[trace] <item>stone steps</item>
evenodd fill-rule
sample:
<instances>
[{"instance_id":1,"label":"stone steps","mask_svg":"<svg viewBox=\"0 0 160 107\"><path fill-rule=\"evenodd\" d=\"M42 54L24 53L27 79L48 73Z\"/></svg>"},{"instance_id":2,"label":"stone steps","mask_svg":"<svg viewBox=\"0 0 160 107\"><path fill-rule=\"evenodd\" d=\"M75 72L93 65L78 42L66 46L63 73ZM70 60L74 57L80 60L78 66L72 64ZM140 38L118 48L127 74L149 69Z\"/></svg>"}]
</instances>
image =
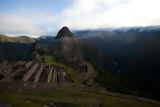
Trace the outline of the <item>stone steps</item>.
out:
<instances>
[{"instance_id":1,"label":"stone steps","mask_svg":"<svg viewBox=\"0 0 160 107\"><path fill-rule=\"evenodd\" d=\"M39 76L39 81L37 82L45 83L49 80L46 79L48 79L48 75L50 70L50 68L51 67L47 66L44 65L43 69L43 73L42 71L40 78Z\"/></svg>"},{"instance_id":2,"label":"stone steps","mask_svg":"<svg viewBox=\"0 0 160 107\"><path fill-rule=\"evenodd\" d=\"M44 65L42 64L37 72L36 77L35 75L34 83L37 83L39 80L40 76L43 71L43 69Z\"/></svg>"},{"instance_id":3,"label":"stone steps","mask_svg":"<svg viewBox=\"0 0 160 107\"><path fill-rule=\"evenodd\" d=\"M54 69L53 78L53 84L55 88L57 84L57 75L58 77L56 69Z\"/></svg>"},{"instance_id":4,"label":"stone steps","mask_svg":"<svg viewBox=\"0 0 160 107\"><path fill-rule=\"evenodd\" d=\"M72 78L70 76L63 68L53 65L48 66L42 63L41 63L34 61L30 61L26 62L18 62L13 65L12 64L12 63L6 66L5 68L9 66L13 67L11 68L13 69L5 73L6 75L7 76L0 75L4 77L2 78L1 78L0 82L7 82L18 81L29 82L33 83L32 82L36 85L43 83L47 83L55 87L60 84L62 85L65 84L72 84ZM1 73L5 74L2 72L1 72Z\"/></svg>"},{"instance_id":5,"label":"stone steps","mask_svg":"<svg viewBox=\"0 0 160 107\"><path fill-rule=\"evenodd\" d=\"M25 82L32 76L37 69L38 67L38 63L37 63L30 68L32 69L28 69L30 70L24 75L23 80Z\"/></svg>"},{"instance_id":6,"label":"stone steps","mask_svg":"<svg viewBox=\"0 0 160 107\"><path fill-rule=\"evenodd\" d=\"M47 83L50 83L52 75L53 69L53 67L51 67L51 68L48 75Z\"/></svg>"}]
</instances>

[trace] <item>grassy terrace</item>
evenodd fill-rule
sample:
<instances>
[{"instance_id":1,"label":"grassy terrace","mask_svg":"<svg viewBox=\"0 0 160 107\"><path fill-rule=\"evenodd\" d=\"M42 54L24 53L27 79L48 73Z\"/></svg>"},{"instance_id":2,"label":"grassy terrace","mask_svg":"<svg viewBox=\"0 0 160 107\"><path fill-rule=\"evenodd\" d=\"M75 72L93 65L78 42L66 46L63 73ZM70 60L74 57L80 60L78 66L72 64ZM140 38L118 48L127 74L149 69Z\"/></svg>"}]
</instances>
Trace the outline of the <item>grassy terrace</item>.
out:
<instances>
[{"instance_id":1,"label":"grassy terrace","mask_svg":"<svg viewBox=\"0 0 160 107\"><path fill-rule=\"evenodd\" d=\"M83 86L83 84L82 84L77 80L74 78L74 73L77 72L73 69L68 67L64 64L60 63L56 61L55 60L53 56L43 56L43 57L45 60L45 64L48 65L54 65L62 68L70 74L72 79L76 84L78 86Z\"/></svg>"},{"instance_id":2,"label":"grassy terrace","mask_svg":"<svg viewBox=\"0 0 160 107\"><path fill-rule=\"evenodd\" d=\"M67 67L65 67L67 66L63 64L56 61L55 60L53 56L43 56L43 57L45 60L45 64L48 65L55 65L61 67L65 70L70 74L74 74L75 70L71 68Z\"/></svg>"}]
</instances>

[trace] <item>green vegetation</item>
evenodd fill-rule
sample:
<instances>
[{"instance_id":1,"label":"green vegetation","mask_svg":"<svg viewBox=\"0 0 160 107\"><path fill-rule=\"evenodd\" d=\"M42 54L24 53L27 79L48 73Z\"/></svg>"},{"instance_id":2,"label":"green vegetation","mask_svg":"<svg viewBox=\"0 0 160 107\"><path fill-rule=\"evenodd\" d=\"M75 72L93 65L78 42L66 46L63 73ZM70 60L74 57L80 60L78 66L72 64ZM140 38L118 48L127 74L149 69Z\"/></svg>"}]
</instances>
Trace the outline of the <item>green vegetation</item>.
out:
<instances>
[{"instance_id":1,"label":"green vegetation","mask_svg":"<svg viewBox=\"0 0 160 107\"><path fill-rule=\"evenodd\" d=\"M24 98L21 97L23 96L9 95L5 95L1 94L0 97L0 101L1 101L10 105L14 107L41 107L43 106L39 103L31 102L27 102L28 100Z\"/></svg>"},{"instance_id":2,"label":"green vegetation","mask_svg":"<svg viewBox=\"0 0 160 107\"><path fill-rule=\"evenodd\" d=\"M72 79L77 86L83 86L83 84L82 84L77 80L76 79L74 76L74 73L77 72L73 69L66 66L66 65L56 61L55 60L53 56L43 56L44 60L46 65L54 65L62 68L66 71L68 72L66 73L69 73Z\"/></svg>"},{"instance_id":3,"label":"green vegetation","mask_svg":"<svg viewBox=\"0 0 160 107\"><path fill-rule=\"evenodd\" d=\"M55 89L44 91L45 90L41 91L39 90L33 91L27 94L19 95L12 95L6 94L8 95L0 94L0 101L4 101L3 102L13 106L14 107L43 107L44 105L51 106L50 104L52 103L53 104L57 106L55 107L95 107L99 106L104 107L156 107L160 106L160 103L157 102L152 100L140 98L134 96L130 96L119 94L111 93L106 91L100 90L96 91L92 90L82 90L71 88L66 89L60 88L62 89ZM29 103L26 102L29 101Z\"/></svg>"},{"instance_id":4,"label":"green vegetation","mask_svg":"<svg viewBox=\"0 0 160 107\"><path fill-rule=\"evenodd\" d=\"M43 56L43 57L45 60L45 64L48 65L54 65L60 67L61 67L70 74L74 74L75 72L75 70L71 68L67 67L65 67L67 66L63 64L56 61L55 60L53 56Z\"/></svg>"},{"instance_id":5,"label":"green vegetation","mask_svg":"<svg viewBox=\"0 0 160 107\"><path fill-rule=\"evenodd\" d=\"M0 42L9 42L16 43L14 42L19 43L26 43L24 44L34 43L35 41L35 39L30 37L25 36L13 37L9 37L5 35L0 34Z\"/></svg>"}]
</instances>

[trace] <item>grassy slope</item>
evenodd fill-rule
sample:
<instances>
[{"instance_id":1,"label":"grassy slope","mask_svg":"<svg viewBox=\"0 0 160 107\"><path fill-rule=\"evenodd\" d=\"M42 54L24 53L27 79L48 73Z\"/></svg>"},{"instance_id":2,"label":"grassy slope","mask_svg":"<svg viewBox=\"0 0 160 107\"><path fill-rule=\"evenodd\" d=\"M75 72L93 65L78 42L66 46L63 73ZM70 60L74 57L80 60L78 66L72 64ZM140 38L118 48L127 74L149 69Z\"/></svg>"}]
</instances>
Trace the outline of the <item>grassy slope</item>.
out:
<instances>
[{"instance_id":1,"label":"grassy slope","mask_svg":"<svg viewBox=\"0 0 160 107\"><path fill-rule=\"evenodd\" d=\"M53 90L43 91L39 91L37 90L27 94L23 95L9 95L0 94L0 100L15 107L43 107L44 105L48 105L48 106L52 103L53 103L57 106L55 107L100 107L98 106L105 107L159 107L160 105L160 103L152 100L139 98L134 96L130 96L112 93L105 91L93 91L74 89L51 89ZM27 104L27 102L28 101L31 103ZM102 93L104 94L99 94Z\"/></svg>"},{"instance_id":2,"label":"grassy slope","mask_svg":"<svg viewBox=\"0 0 160 107\"><path fill-rule=\"evenodd\" d=\"M0 40L3 42L11 42L24 43L31 43L35 42L35 39L34 39L30 37L25 36L15 37L9 37L5 35L0 34Z\"/></svg>"}]
</instances>

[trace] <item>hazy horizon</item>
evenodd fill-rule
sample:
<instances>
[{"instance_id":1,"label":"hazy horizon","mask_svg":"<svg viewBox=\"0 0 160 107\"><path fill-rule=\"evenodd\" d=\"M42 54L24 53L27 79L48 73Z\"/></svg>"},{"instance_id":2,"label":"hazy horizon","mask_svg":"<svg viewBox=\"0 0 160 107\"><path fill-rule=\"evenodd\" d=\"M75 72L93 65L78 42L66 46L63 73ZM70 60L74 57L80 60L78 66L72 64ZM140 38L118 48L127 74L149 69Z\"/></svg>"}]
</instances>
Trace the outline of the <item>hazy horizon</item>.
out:
<instances>
[{"instance_id":1,"label":"hazy horizon","mask_svg":"<svg viewBox=\"0 0 160 107\"><path fill-rule=\"evenodd\" d=\"M155 26L160 25L160 15L157 13L160 9L159 5L160 1L158 0L86 0L59 0L61 1L53 0L1 0L0 3L1 8L0 11L1 15L0 26L0 33L7 34L26 34L30 35L35 34L33 35L51 34L56 33L60 28L64 26L68 26L72 30L96 29L105 28L121 28L126 27L151 26Z\"/></svg>"}]
</instances>

